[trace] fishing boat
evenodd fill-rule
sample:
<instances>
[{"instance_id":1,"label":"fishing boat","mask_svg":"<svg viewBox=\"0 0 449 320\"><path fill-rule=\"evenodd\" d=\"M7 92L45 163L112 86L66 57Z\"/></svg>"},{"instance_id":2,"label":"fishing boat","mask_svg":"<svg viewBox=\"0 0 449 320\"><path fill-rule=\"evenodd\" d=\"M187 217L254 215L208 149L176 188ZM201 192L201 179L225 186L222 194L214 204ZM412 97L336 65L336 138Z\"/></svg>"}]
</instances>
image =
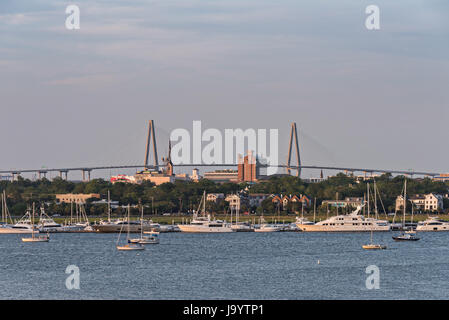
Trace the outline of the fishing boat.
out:
<instances>
[{"instance_id":1,"label":"fishing boat","mask_svg":"<svg viewBox=\"0 0 449 320\"><path fill-rule=\"evenodd\" d=\"M0 227L0 234L31 234L33 231L33 226L31 222L31 213L29 208L28 208L25 214L17 223L13 224L5 224ZM38 233L38 230L34 232Z\"/></svg>"},{"instance_id":2,"label":"fishing boat","mask_svg":"<svg viewBox=\"0 0 449 320\"><path fill-rule=\"evenodd\" d=\"M407 231L406 230L405 225L405 221L407 202L407 182L406 178L404 183L403 206L403 213L402 228L402 232L401 234L397 236L392 236L393 240L400 242L401 241L417 241L421 239L415 235L417 234L411 229ZM413 220L413 213L411 219ZM413 209L413 203L412 205L412 211Z\"/></svg>"},{"instance_id":3,"label":"fishing boat","mask_svg":"<svg viewBox=\"0 0 449 320\"><path fill-rule=\"evenodd\" d=\"M31 218L32 232L32 236L23 238L22 239L23 242L48 242L50 238L48 234L46 235L37 235L36 237L36 233L39 233L39 231L35 232L34 221L35 208L33 202L33 206Z\"/></svg>"},{"instance_id":4,"label":"fishing boat","mask_svg":"<svg viewBox=\"0 0 449 320\"><path fill-rule=\"evenodd\" d=\"M366 250L380 250L388 248L384 245L378 244L374 244L373 241L373 230L371 230L370 235L370 243L368 244L362 245L362 248ZM376 185L375 178L374 181L374 200L376 219L378 214L377 205L377 195L378 191ZM368 216L370 212L370 205L369 207L370 201L370 185L368 182L367 187L367 196L368 212Z\"/></svg>"},{"instance_id":5,"label":"fishing boat","mask_svg":"<svg viewBox=\"0 0 449 320\"><path fill-rule=\"evenodd\" d=\"M129 228L129 224L130 226L129 222L127 225L127 236L126 240L127 240L126 244L122 245L119 245L121 232L120 231L116 246L117 250L122 251L127 251L144 250L145 248L142 244L138 243L132 243L130 242L129 233L130 235ZM130 207L128 204L128 216L127 220L130 221Z\"/></svg>"},{"instance_id":6,"label":"fishing boat","mask_svg":"<svg viewBox=\"0 0 449 320\"><path fill-rule=\"evenodd\" d=\"M41 206L40 218L39 219L38 226L38 230L41 232L47 232L45 233L54 232L61 232L66 231L66 228L60 224L55 222L52 218L47 215L43 206Z\"/></svg>"},{"instance_id":7,"label":"fishing boat","mask_svg":"<svg viewBox=\"0 0 449 320\"><path fill-rule=\"evenodd\" d=\"M181 232L198 233L223 233L234 232L230 224L225 222L226 221L211 219L210 213L206 215L205 202L206 204L206 192L204 192L199 205L198 210L194 212L192 221L188 224L179 224L177 225ZM201 212L201 216L198 216L198 212L202 211ZM201 206L203 208L200 210Z\"/></svg>"}]
</instances>

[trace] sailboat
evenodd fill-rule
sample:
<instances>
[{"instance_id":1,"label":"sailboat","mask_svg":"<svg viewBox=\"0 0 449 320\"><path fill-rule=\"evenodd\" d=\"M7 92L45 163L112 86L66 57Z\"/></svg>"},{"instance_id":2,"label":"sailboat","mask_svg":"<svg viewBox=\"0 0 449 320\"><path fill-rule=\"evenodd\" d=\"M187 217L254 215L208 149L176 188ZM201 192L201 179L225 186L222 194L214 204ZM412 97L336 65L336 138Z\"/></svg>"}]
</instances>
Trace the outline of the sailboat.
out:
<instances>
[{"instance_id":1,"label":"sailboat","mask_svg":"<svg viewBox=\"0 0 449 320\"><path fill-rule=\"evenodd\" d=\"M144 250L145 248L142 244L138 243L131 243L130 240L129 235L129 231L130 211L130 207L128 204L128 217L127 222L128 220L127 227L127 243L123 245L119 245L120 237L121 233L120 231L116 246L117 250L122 251L129 251L140 250Z\"/></svg>"},{"instance_id":2,"label":"sailboat","mask_svg":"<svg viewBox=\"0 0 449 320\"><path fill-rule=\"evenodd\" d=\"M421 239L417 237L415 232L412 231L414 230L406 231L405 230L405 217L406 213L407 197L407 181L405 178L404 186L403 207L403 216L402 229L402 233L398 236L393 236L392 238L396 241L417 241Z\"/></svg>"},{"instance_id":3,"label":"sailboat","mask_svg":"<svg viewBox=\"0 0 449 320\"><path fill-rule=\"evenodd\" d=\"M378 244L374 244L373 241L373 228L371 228L370 237L370 243L368 244L362 245L362 248L368 250L376 250L384 249L388 248L384 245ZM375 197L374 201L376 218L377 219L378 212L377 207L377 192L376 183L374 179L374 197ZM370 189L369 184L368 182L367 187L368 211L368 217L370 208L369 204L370 198Z\"/></svg>"},{"instance_id":4,"label":"sailboat","mask_svg":"<svg viewBox=\"0 0 449 320\"><path fill-rule=\"evenodd\" d=\"M159 244L159 232L153 231L148 231L144 233L149 235L143 235L144 231L143 222L144 222L143 207L142 205L141 210L141 227L140 238L134 238L129 240L130 243L149 244Z\"/></svg>"},{"instance_id":5,"label":"sailboat","mask_svg":"<svg viewBox=\"0 0 449 320\"><path fill-rule=\"evenodd\" d=\"M35 206L33 202L32 216L31 214L32 235L31 239L30 237L22 238L22 241L25 242L48 242L49 240L50 239L48 234L46 235L40 235L36 236L35 234L40 232L37 231L36 233L34 224Z\"/></svg>"}]
</instances>

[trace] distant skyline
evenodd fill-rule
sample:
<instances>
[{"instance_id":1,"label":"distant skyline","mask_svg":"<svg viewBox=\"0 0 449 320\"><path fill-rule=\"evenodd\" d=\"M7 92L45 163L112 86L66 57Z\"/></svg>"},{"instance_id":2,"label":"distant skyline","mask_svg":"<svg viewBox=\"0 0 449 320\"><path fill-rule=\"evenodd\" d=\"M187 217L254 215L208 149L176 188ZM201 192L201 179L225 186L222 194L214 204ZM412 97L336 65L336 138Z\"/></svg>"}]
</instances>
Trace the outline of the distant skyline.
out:
<instances>
[{"instance_id":1,"label":"distant skyline","mask_svg":"<svg viewBox=\"0 0 449 320\"><path fill-rule=\"evenodd\" d=\"M447 1L355 1L231 0L113 1L97 0L68 2L52 0L5 0L0 2L0 134L2 147L0 169L143 164L148 120L155 119L160 157L165 156L170 131L177 128L191 129L193 120L201 120L206 128L280 129L280 163L286 160L290 122L298 123L302 164L445 172L449 172L447 140L447 125L449 121L449 26ZM365 7L371 4L380 6L381 30L371 32L365 28ZM81 30L65 29L65 7L70 4L78 5L81 12ZM320 173L305 171L304 177L316 176ZM110 172L98 172L93 175L109 176Z\"/></svg>"}]
</instances>

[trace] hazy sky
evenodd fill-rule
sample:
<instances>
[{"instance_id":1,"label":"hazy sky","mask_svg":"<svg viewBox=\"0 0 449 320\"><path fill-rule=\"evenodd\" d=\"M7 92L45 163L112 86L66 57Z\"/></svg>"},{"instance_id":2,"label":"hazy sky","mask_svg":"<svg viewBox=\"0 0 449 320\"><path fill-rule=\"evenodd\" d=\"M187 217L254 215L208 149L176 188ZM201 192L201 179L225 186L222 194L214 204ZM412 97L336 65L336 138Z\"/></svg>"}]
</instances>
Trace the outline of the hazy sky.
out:
<instances>
[{"instance_id":1,"label":"hazy sky","mask_svg":"<svg viewBox=\"0 0 449 320\"><path fill-rule=\"evenodd\" d=\"M303 164L329 165L437 171L449 171L448 125L449 121L449 2L445 0L362 1L296 0L195 0L121 1L1 0L0 5L0 103L1 169L82 166L109 164L141 164L143 160L148 119L155 119L161 157L166 149L169 132L176 128L192 128L192 120L203 120L203 128L279 128L281 136L281 161L286 157L290 122L296 121L299 129ZM365 28L365 7L371 4L380 6L381 30L371 32ZM78 4L81 12L81 30L67 30L65 9L68 4ZM306 171L305 177L316 174Z\"/></svg>"}]
</instances>

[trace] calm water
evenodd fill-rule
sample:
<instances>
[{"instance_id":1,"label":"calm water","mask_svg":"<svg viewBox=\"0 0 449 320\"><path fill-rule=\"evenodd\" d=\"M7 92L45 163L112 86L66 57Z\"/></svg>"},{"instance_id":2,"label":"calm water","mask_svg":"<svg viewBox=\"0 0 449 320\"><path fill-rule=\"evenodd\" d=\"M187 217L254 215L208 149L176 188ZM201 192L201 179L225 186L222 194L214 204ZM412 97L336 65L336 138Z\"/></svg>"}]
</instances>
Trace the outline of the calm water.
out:
<instances>
[{"instance_id":1,"label":"calm water","mask_svg":"<svg viewBox=\"0 0 449 320\"><path fill-rule=\"evenodd\" d=\"M0 235L0 299L240 299L449 299L449 233L421 233L419 242L397 243L391 239L392 233L375 233L375 240L389 246L385 251L364 251L360 245L369 241L369 234L272 233L191 234L170 233L160 235L161 245L148 245L146 251L134 252L118 252L115 248L116 234L53 234L49 243L22 243L19 235ZM72 263L80 268L80 290L68 290L65 286L65 268ZM380 268L380 290L369 290L365 288L366 267L374 264Z\"/></svg>"}]
</instances>

